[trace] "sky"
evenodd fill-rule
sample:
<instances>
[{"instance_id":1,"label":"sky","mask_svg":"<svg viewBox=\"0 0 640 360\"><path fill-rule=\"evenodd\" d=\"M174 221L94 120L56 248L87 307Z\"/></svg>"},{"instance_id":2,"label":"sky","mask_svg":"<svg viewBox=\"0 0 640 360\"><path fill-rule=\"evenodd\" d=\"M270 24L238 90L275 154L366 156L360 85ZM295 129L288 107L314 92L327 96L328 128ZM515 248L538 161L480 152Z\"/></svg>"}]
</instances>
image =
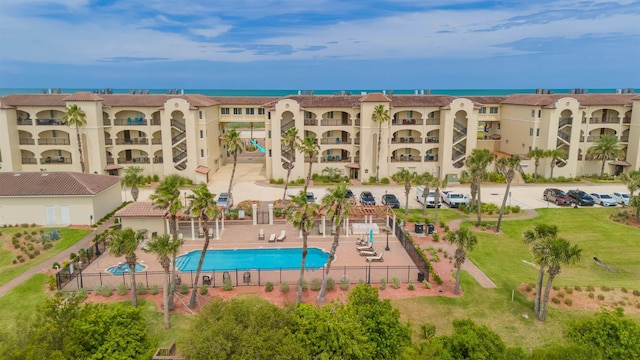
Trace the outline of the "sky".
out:
<instances>
[{"instance_id":1,"label":"sky","mask_svg":"<svg viewBox=\"0 0 640 360\"><path fill-rule=\"evenodd\" d=\"M0 10L0 88L75 88L296 89L522 89L545 88L640 88L640 1L558 0L499 0L495 1L451 0L342 1L334 0L184 0L180 1L146 0L2 0Z\"/></svg>"}]
</instances>

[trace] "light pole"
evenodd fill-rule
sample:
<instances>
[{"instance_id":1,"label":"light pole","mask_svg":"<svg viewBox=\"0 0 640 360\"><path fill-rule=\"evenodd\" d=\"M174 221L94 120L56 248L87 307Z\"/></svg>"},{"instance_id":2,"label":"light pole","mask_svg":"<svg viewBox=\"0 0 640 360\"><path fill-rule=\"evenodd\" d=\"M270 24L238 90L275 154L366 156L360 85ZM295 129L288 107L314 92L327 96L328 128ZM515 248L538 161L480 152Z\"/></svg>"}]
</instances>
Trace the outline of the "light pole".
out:
<instances>
[{"instance_id":1,"label":"light pole","mask_svg":"<svg viewBox=\"0 0 640 360\"><path fill-rule=\"evenodd\" d=\"M387 224L385 231L386 229L386 244L385 251L389 251L390 250L389 243L389 234L390 230L388 225Z\"/></svg>"},{"instance_id":2,"label":"light pole","mask_svg":"<svg viewBox=\"0 0 640 360\"><path fill-rule=\"evenodd\" d=\"M78 262L79 268L80 286L80 288L83 288L83 284L82 269L82 261L80 261Z\"/></svg>"}]
</instances>

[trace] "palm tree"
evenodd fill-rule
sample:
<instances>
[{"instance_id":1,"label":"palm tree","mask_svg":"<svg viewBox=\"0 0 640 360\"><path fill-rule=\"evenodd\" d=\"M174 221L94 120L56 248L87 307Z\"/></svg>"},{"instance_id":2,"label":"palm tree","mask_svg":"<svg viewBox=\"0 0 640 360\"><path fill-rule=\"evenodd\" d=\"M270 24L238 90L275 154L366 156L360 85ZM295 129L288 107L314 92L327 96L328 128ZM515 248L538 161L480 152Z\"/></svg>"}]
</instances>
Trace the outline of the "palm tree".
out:
<instances>
[{"instance_id":1,"label":"palm tree","mask_svg":"<svg viewBox=\"0 0 640 360\"><path fill-rule=\"evenodd\" d=\"M134 202L138 200L139 191L138 186L144 184L144 176L142 175L143 169L138 166L128 166L124 171L124 176L121 180L122 185L131 189L131 194Z\"/></svg>"},{"instance_id":2,"label":"palm tree","mask_svg":"<svg viewBox=\"0 0 640 360\"><path fill-rule=\"evenodd\" d=\"M291 127L285 131L282 135L281 141L284 148L291 156L289 163L287 165L287 175L285 183L282 201L282 207L284 207L286 199L287 190L289 182L291 171L294 167L295 159L295 144L299 141L298 134L297 136L298 131L296 127Z\"/></svg>"},{"instance_id":3,"label":"palm tree","mask_svg":"<svg viewBox=\"0 0 640 360\"><path fill-rule=\"evenodd\" d=\"M158 260L164 271L163 282L163 305L164 303L163 311L164 315L165 329L170 329L169 306L169 276L170 272L171 258L175 258L176 255L179 248L179 243L175 241L172 241L169 235L161 235L147 243L148 250L152 253L157 254Z\"/></svg>"},{"instance_id":4,"label":"palm tree","mask_svg":"<svg viewBox=\"0 0 640 360\"><path fill-rule=\"evenodd\" d=\"M111 255L116 257L125 256L125 263L128 265L129 269L132 297L132 304L135 308L137 305L137 296L135 276L135 268L137 261L137 257L135 252L137 248L143 240L144 234L140 232L137 232L131 228L125 228L123 229L114 230L110 235L109 248L109 252Z\"/></svg>"},{"instance_id":5,"label":"palm tree","mask_svg":"<svg viewBox=\"0 0 640 360\"><path fill-rule=\"evenodd\" d=\"M601 159L602 161L600 176L601 179L604 174L604 170L606 161L609 160L624 157L624 150L621 149L616 136L614 135L601 135L598 140L596 144L591 147L587 150L587 157L594 159Z\"/></svg>"},{"instance_id":6,"label":"palm tree","mask_svg":"<svg viewBox=\"0 0 640 360\"><path fill-rule=\"evenodd\" d=\"M628 188L630 194L630 198L633 197L635 191L640 189L640 170L634 170L627 173L621 174L620 179Z\"/></svg>"},{"instance_id":7,"label":"palm tree","mask_svg":"<svg viewBox=\"0 0 640 360\"><path fill-rule=\"evenodd\" d=\"M380 105L375 106L372 116L372 120L378 123L379 127L378 136L377 155L376 168L376 183L379 182L379 169L381 146L381 139L382 123L386 122L390 120L390 116L389 111L383 104L378 104Z\"/></svg>"},{"instance_id":8,"label":"palm tree","mask_svg":"<svg viewBox=\"0 0 640 360\"><path fill-rule=\"evenodd\" d=\"M67 126L74 126L76 130L78 149L80 158L81 170L84 174L85 170L85 167L82 146L79 128L86 125L86 114L77 104L73 104L66 107L66 111L63 120L66 122Z\"/></svg>"},{"instance_id":9,"label":"palm tree","mask_svg":"<svg viewBox=\"0 0 640 360\"><path fill-rule=\"evenodd\" d=\"M554 167L556 166L556 162L560 159L565 159L567 156L567 152L561 149L551 149L545 151L545 157L551 159L550 165L551 171L550 175L550 179L553 179L553 175Z\"/></svg>"},{"instance_id":10,"label":"palm tree","mask_svg":"<svg viewBox=\"0 0 640 360\"><path fill-rule=\"evenodd\" d=\"M570 265L579 261L581 257L581 250L577 245L573 245L567 240L556 237L544 239L542 246L548 250L547 265L548 263L548 277L543 298L540 305L540 310L538 316L538 321L544 321L546 317L546 306L554 278L561 273L561 265Z\"/></svg>"},{"instance_id":11,"label":"palm tree","mask_svg":"<svg viewBox=\"0 0 640 360\"><path fill-rule=\"evenodd\" d=\"M434 178L430 173L426 172L422 174L421 174L416 178L416 182L424 187L423 196L423 214L426 215L427 211L427 198Z\"/></svg>"},{"instance_id":12,"label":"palm tree","mask_svg":"<svg viewBox=\"0 0 640 360\"><path fill-rule=\"evenodd\" d=\"M440 202L441 193L441 189L446 187L448 183L447 179L445 178L441 179L434 177L433 178L431 182L431 186L435 188L434 197L434 201L436 205L435 210L434 208L435 215L434 220L434 224L438 224L438 220L439 206L437 206Z\"/></svg>"},{"instance_id":13,"label":"palm tree","mask_svg":"<svg viewBox=\"0 0 640 360\"><path fill-rule=\"evenodd\" d=\"M405 210L404 214L408 216L408 207L409 195L412 185L418 178L417 172L412 172L406 169L403 169L398 172L392 175L393 180L400 184L404 184L405 194Z\"/></svg>"},{"instance_id":14,"label":"palm tree","mask_svg":"<svg viewBox=\"0 0 640 360\"><path fill-rule=\"evenodd\" d=\"M496 233L500 233L500 228L506 205L507 198L510 191L510 187L515 175L515 173L520 165L520 158L516 156L513 156L509 158L502 158L496 161L496 165L498 169L498 172L502 173L505 176L507 185L500 210L499 217L497 223L496 229Z\"/></svg>"},{"instance_id":15,"label":"palm tree","mask_svg":"<svg viewBox=\"0 0 640 360\"><path fill-rule=\"evenodd\" d=\"M180 197L180 187L188 183L188 179L176 174L173 174L166 177L159 185L156 189L154 194L150 194L150 198L154 203L154 207L165 210L169 216L169 230L173 241L181 245L177 232L177 214L184 206ZM176 254L173 258L173 268L171 280L171 290L169 300L169 309L173 310L173 292L175 291L176 267Z\"/></svg>"},{"instance_id":16,"label":"palm tree","mask_svg":"<svg viewBox=\"0 0 640 360\"><path fill-rule=\"evenodd\" d=\"M467 252L472 250L477 243L478 240L476 235L467 227L464 227L452 232L448 232L445 236L446 241L457 246L454 256L457 269L456 278L456 282L454 294L459 295L460 281L461 265L465 262Z\"/></svg>"},{"instance_id":17,"label":"palm tree","mask_svg":"<svg viewBox=\"0 0 640 360\"><path fill-rule=\"evenodd\" d=\"M233 155L233 167L228 189L229 198L232 198L232 186L237 164L237 158L238 154L243 152L244 147L244 143L240 137L240 133L235 129L231 129L225 133L222 137L222 144L226 147L227 153Z\"/></svg>"},{"instance_id":18,"label":"palm tree","mask_svg":"<svg viewBox=\"0 0 640 360\"><path fill-rule=\"evenodd\" d=\"M192 290L192 292L188 307L191 308L195 307L196 297L198 289L198 283L203 263L210 241L208 222L210 220L216 219L219 215L219 208L216 206L215 195L210 192L206 184L203 183L192 189L193 194L188 197L190 201L186 211L188 213L192 216L198 218L202 224L205 240L199 261Z\"/></svg>"},{"instance_id":19,"label":"palm tree","mask_svg":"<svg viewBox=\"0 0 640 360\"><path fill-rule=\"evenodd\" d=\"M304 187L305 195L311 180L312 168L313 163L320 150L315 138L311 136L308 136L303 139L298 141L295 146L298 150L304 154L306 159L308 159L309 163L309 167Z\"/></svg>"},{"instance_id":20,"label":"palm tree","mask_svg":"<svg viewBox=\"0 0 640 360\"><path fill-rule=\"evenodd\" d=\"M472 182L475 182L475 192L477 192L477 199L476 206L478 221L477 225L481 227L481 215L482 211L481 194L481 183L486 172L486 168L493 159L493 156L489 150L485 149L474 149L466 161L466 165L470 172L472 177ZM471 189L472 193L474 192L473 186Z\"/></svg>"},{"instance_id":21,"label":"palm tree","mask_svg":"<svg viewBox=\"0 0 640 360\"><path fill-rule=\"evenodd\" d=\"M319 212L319 207L315 204L309 204L307 201L306 191L302 190L298 195L291 196L291 201L285 209L286 218L288 222L292 223L294 226L302 231L303 239L302 257L298 287L297 302L302 303L302 287L304 280L304 274L306 257L308 252L308 234L315 224L315 219Z\"/></svg>"},{"instance_id":22,"label":"palm tree","mask_svg":"<svg viewBox=\"0 0 640 360\"><path fill-rule=\"evenodd\" d=\"M545 157L545 152L544 150L537 147L528 152L527 157L532 158L535 160L534 164L535 168L534 179L537 180L538 176L538 168L540 164L540 160Z\"/></svg>"},{"instance_id":23,"label":"palm tree","mask_svg":"<svg viewBox=\"0 0 640 360\"><path fill-rule=\"evenodd\" d=\"M322 207L327 209L327 216L332 220L334 237L329 256L329 260L326 267L321 289L317 298L318 302L324 302L325 298L326 286L327 280L329 277L331 267L339 242L340 234L340 230L345 221L349 216L351 205L347 196L347 190L346 185L342 184L335 187L327 189L327 193L322 199Z\"/></svg>"},{"instance_id":24,"label":"palm tree","mask_svg":"<svg viewBox=\"0 0 640 360\"><path fill-rule=\"evenodd\" d=\"M539 273L536 291L536 295L534 308L534 312L536 315L539 313L541 296L542 296L542 286L544 277L545 269L547 265L547 252L544 247L539 245L544 239L556 237L558 232L558 228L556 225L552 225L540 223L541 224L535 224L533 229L529 229L524 232L522 236L524 242L532 245L531 250L534 258L539 267Z\"/></svg>"}]
</instances>

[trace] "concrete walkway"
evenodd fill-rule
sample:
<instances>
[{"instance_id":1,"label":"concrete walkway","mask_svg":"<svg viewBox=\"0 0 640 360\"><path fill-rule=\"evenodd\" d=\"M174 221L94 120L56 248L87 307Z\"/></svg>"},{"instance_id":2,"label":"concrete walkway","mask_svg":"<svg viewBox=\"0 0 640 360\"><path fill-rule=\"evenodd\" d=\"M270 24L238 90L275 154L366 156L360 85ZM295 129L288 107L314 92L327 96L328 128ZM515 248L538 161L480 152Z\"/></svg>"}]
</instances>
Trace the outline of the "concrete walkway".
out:
<instances>
[{"instance_id":1,"label":"concrete walkway","mask_svg":"<svg viewBox=\"0 0 640 360\"><path fill-rule=\"evenodd\" d=\"M57 262L61 264L65 261L68 261L70 253L78 253L80 249L86 249L91 245L96 235L109 228L115 223L113 217L96 228L75 244L59 253L51 258L33 267L19 275L0 287L0 296L3 296L10 291L33 276L38 273L46 273L52 268L54 263Z\"/></svg>"}]
</instances>

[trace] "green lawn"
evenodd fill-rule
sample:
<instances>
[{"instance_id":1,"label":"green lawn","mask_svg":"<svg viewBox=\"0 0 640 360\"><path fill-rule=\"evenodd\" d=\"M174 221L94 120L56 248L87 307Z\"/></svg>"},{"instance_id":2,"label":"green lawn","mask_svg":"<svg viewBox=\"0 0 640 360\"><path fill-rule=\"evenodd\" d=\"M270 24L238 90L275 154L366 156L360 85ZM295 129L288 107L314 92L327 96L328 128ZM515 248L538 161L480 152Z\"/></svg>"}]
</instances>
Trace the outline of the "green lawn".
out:
<instances>
[{"instance_id":1,"label":"green lawn","mask_svg":"<svg viewBox=\"0 0 640 360\"><path fill-rule=\"evenodd\" d=\"M423 209L409 209L409 214L406 218L404 214L405 209L393 209L397 217L402 219L407 218L411 221L416 218L420 218L420 221L428 223L430 222L434 222L435 216L435 210L431 208L428 208L426 214L426 218L423 214ZM459 210L455 209L448 209L442 208L438 210L438 223L443 222L447 223L453 220L463 218L470 216L465 214ZM403 200L401 198L401 205Z\"/></svg>"},{"instance_id":2,"label":"green lawn","mask_svg":"<svg viewBox=\"0 0 640 360\"><path fill-rule=\"evenodd\" d=\"M3 331L12 332L15 327L18 317L29 313L33 313L37 305L47 296L45 292L46 274L37 274L18 286L0 298L0 313L3 314L0 318L0 327Z\"/></svg>"},{"instance_id":3,"label":"green lawn","mask_svg":"<svg viewBox=\"0 0 640 360\"><path fill-rule=\"evenodd\" d=\"M33 260L29 260L24 263L16 265L12 265L11 263L15 256L11 251L7 250L7 247L11 247L11 236L15 233L25 230L30 231L34 230L38 231L42 230L46 232L54 229L44 228L30 228L26 229L18 228L0 229L2 233L4 241L0 241L0 285L2 285L29 269L47 260L75 244L92 230L84 230L64 228L55 228L60 231L61 239L55 242L55 245L49 250L42 253Z\"/></svg>"}]
</instances>

